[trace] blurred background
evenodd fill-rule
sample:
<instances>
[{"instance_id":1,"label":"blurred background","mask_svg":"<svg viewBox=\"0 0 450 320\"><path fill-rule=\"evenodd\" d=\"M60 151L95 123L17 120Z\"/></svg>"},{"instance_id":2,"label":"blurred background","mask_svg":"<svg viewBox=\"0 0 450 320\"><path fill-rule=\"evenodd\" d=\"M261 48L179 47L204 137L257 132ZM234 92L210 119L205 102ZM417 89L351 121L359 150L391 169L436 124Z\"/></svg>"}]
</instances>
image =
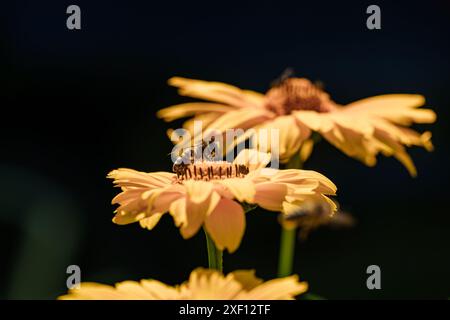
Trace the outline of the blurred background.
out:
<instances>
[{"instance_id":1,"label":"blurred background","mask_svg":"<svg viewBox=\"0 0 450 320\"><path fill-rule=\"evenodd\" d=\"M450 100L450 4L444 0L415 3L410 1L376 2L381 8L382 30L369 31L366 27L368 1L323 2L315 1L239 3L219 2L204 4L190 2L74 1L19 1L1 4L1 59L0 238L2 254L0 260L0 299L53 299L66 291L66 267L71 264L80 265L83 281L112 283L128 279L154 278L172 284L183 282L195 267L208 265L203 232L184 242L168 214L151 233L138 225L118 226L111 222L114 209L110 202L117 191L105 177L113 168L126 167L144 171L171 170L169 154L172 147L165 134L166 130L179 124L167 124L155 118L155 112L162 107L187 101L165 83L173 75L225 82L261 92L289 66L299 75L322 82L335 101L344 104L365 97L387 93L420 93L427 97L427 105L438 113L438 123L416 129L431 130L436 151L428 153L422 149L409 149L420 174L414 180L395 159L381 157L376 168L369 168L345 156L322 140L305 167L323 172L339 186L338 202L358 220L355 228L338 230L324 228L312 233L307 241L298 243L295 270L310 286L311 291L329 299L449 298L450 294L450 213L448 208L449 170L448 128ZM233 255L224 254L224 271L254 267L261 278L270 279L276 274L280 232L275 213L255 211L247 215L247 229L240 249ZM366 267L372 264L381 266L382 289L369 291L366 286ZM72 4L81 6L81 31L71 31L66 28L66 7Z\"/></svg>"}]
</instances>

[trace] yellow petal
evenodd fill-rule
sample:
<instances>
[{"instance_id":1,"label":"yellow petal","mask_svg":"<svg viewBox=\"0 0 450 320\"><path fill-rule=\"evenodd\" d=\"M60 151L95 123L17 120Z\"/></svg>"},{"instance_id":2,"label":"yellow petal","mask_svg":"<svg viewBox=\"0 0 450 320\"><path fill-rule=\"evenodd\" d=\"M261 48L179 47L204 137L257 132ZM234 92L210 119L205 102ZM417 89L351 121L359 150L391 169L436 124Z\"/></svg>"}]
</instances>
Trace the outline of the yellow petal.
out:
<instances>
[{"instance_id":1,"label":"yellow petal","mask_svg":"<svg viewBox=\"0 0 450 320\"><path fill-rule=\"evenodd\" d=\"M255 193L255 188L252 181L246 178L230 178L223 180L219 180L214 183L222 185L230 191L239 202L246 202L250 203L254 201L253 200Z\"/></svg>"},{"instance_id":2,"label":"yellow petal","mask_svg":"<svg viewBox=\"0 0 450 320\"><path fill-rule=\"evenodd\" d=\"M161 109L157 112L157 116L163 119L168 122L181 118L188 117L202 113L207 112L224 113L235 109L235 108L221 104L213 103L197 102L188 103L180 104Z\"/></svg>"},{"instance_id":3,"label":"yellow petal","mask_svg":"<svg viewBox=\"0 0 450 320\"><path fill-rule=\"evenodd\" d=\"M180 299L180 296L179 291L176 287L172 287L165 284L159 281L153 280L141 280L140 284L141 284L144 289L151 294L152 298L156 300L175 300Z\"/></svg>"},{"instance_id":4,"label":"yellow petal","mask_svg":"<svg viewBox=\"0 0 450 320\"><path fill-rule=\"evenodd\" d=\"M135 222L144 218L152 213L152 201L159 193L172 185L174 174L163 172L148 173L122 168L123 169L113 170L108 174L108 178L114 179L114 184L121 188L122 192L112 199L112 204L120 204L116 211L117 213L113 219L113 222L121 225Z\"/></svg>"},{"instance_id":5,"label":"yellow petal","mask_svg":"<svg viewBox=\"0 0 450 320\"><path fill-rule=\"evenodd\" d=\"M153 297L139 282L133 281L126 281L116 284L116 288L117 292L121 294L125 299L130 300L130 299L137 300L146 300L153 299Z\"/></svg>"},{"instance_id":6,"label":"yellow petal","mask_svg":"<svg viewBox=\"0 0 450 320\"><path fill-rule=\"evenodd\" d=\"M203 128L206 128L214 121L220 116L223 114L219 112L207 112L209 113L198 114L183 123L183 128L190 132L191 136L194 136L194 127L195 123L200 121L202 125ZM169 138L171 138L171 133L173 132L170 132Z\"/></svg>"},{"instance_id":7,"label":"yellow petal","mask_svg":"<svg viewBox=\"0 0 450 320\"><path fill-rule=\"evenodd\" d=\"M172 215L172 208L173 210L173 214L176 224L180 226L180 232L182 236L186 239L191 237L196 234L199 229L203 224L207 216L210 215L220 201L220 195L216 192L212 192L209 197L202 202L193 202L188 196L184 199L180 199L184 203L176 203L180 200L177 200L174 204L170 211Z\"/></svg>"},{"instance_id":8,"label":"yellow petal","mask_svg":"<svg viewBox=\"0 0 450 320\"><path fill-rule=\"evenodd\" d=\"M80 288L68 290L70 294L58 297L59 300L120 300L127 299L127 296L119 292L112 286L95 283L86 282L80 284Z\"/></svg>"},{"instance_id":9,"label":"yellow petal","mask_svg":"<svg viewBox=\"0 0 450 320\"><path fill-rule=\"evenodd\" d=\"M175 201L170 204L169 212L172 216L174 220L176 226L179 227L186 224L187 223L186 206L186 198L179 198L179 199Z\"/></svg>"},{"instance_id":10,"label":"yellow petal","mask_svg":"<svg viewBox=\"0 0 450 320\"><path fill-rule=\"evenodd\" d=\"M403 144L407 146L420 146L424 147L428 151L433 151L433 146L431 142L431 132L428 131L421 134L409 128L402 127L391 123L389 121L379 118L377 119L371 119L377 129L382 130L386 132L394 139Z\"/></svg>"},{"instance_id":11,"label":"yellow petal","mask_svg":"<svg viewBox=\"0 0 450 320\"><path fill-rule=\"evenodd\" d=\"M431 139L432 135L431 132L427 131L420 136L420 140L422 144L425 148L428 151L432 151L434 148L433 143L432 145Z\"/></svg>"},{"instance_id":12,"label":"yellow petal","mask_svg":"<svg viewBox=\"0 0 450 320\"><path fill-rule=\"evenodd\" d=\"M148 200L149 204L152 208L152 213L163 213L168 212L171 204L178 199L185 196L186 191L185 191L184 187L178 184L174 184L158 193L153 197Z\"/></svg>"},{"instance_id":13,"label":"yellow petal","mask_svg":"<svg viewBox=\"0 0 450 320\"><path fill-rule=\"evenodd\" d=\"M311 170L288 169L286 170L278 170L276 174L272 177L272 181L274 182L287 184L289 187L293 188L296 193L303 193L308 194L312 191L327 194L334 195L337 189L336 185L329 179L325 176L315 171Z\"/></svg>"},{"instance_id":14,"label":"yellow petal","mask_svg":"<svg viewBox=\"0 0 450 320\"><path fill-rule=\"evenodd\" d=\"M109 178L114 180L113 182L120 187L141 187L158 188L165 187L171 184L175 175L176 174L165 172L157 172L147 173L125 168L121 168L116 170L111 171L107 176Z\"/></svg>"},{"instance_id":15,"label":"yellow petal","mask_svg":"<svg viewBox=\"0 0 450 320\"><path fill-rule=\"evenodd\" d=\"M186 96L224 103L232 106L241 107L262 108L264 101L264 95L259 93L247 90L243 90L231 85L219 82L211 82L177 77L173 77L167 82L171 85L179 88L179 93Z\"/></svg>"},{"instance_id":16,"label":"yellow petal","mask_svg":"<svg viewBox=\"0 0 450 320\"><path fill-rule=\"evenodd\" d=\"M266 121L272 117L271 113L264 109L256 109L244 108L227 112L227 113L217 118L217 120L212 123L207 127L220 132L224 132L228 129L241 129L245 130L263 122Z\"/></svg>"},{"instance_id":17,"label":"yellow petal","mask_svg":"<svg viewBox=\"0 0 450 320\"><path fill-rule=\"evenodd\" d=\"M300 160L303 164L309 158L312 153L314 146L314 140L310 139L306 139L302 144L299 153Z\"/></svg>"},{"instance_id":18,"label":"yellow petal","mask_svg":"<svg viewBox=\"0 0 450 320\"><path fill-rule=\"evenodd\" d=\"M239 204L232 200L224 198L222 198L215 208L207 218L205 224L207 231L217 246L221 250L227 249L230 253L234 252L239 246L243 236L245 228L245 216L243 208Z\"/></svg>"},{"instance_id":19,"label":"yellow petal","mask_svg":"<svg viewBox=\"0 0 450 320\"><path fill-rule=\"evenodd\" d=\"M126 281L116 284L115 287L96 283L81 283L80 288L69 290L69 294L58 297L61 300L156 300L179 299L180 295L177 289L166 285L156 280L143 280L140 282L130 281Z\"/></svg>"},{"instance_id":20,"label":"yellow petal","mask_svg":"<svg viewBox=\"0 0 450 320\"><path fill-rule=\"evenodd\" d=\"M417 176L417 171L415 165L403 146L390 136L387 132L377 129L375 133L375 138L377 139L390 148L393 156L399 161L403 164L410 174L413 177Z\"/></svg>"},{"instance_id":21,"label":"yellow petal","mask_svg":"<svg viewBox=\"0 0 450 320\"><path fill-rule=\"evenodd\" d=\"M236 141L227 141L226 134L227 130L236 129L240 129L245 130L261 123L271 118L273 114L264 109L259 109L243 108L230 111L220 116L203 128L204 132L200 132L192 137L192 141L185 139L177 145L181 148L187 148L193 141L195 142L200 141L205 138L206 132L213 132L216 134L223 134L223 140L226 144L226 148L223 148L224 152L231 149L228 149L235 145Z\"/></svg>"},{"instance_id":22,"label":"yellow petal","mask_svg":"<svg viewBox=\"0 0 450 320\"><path fill-rule=\"evenodd\" d=\"M355 158L363 162L368 166L374 166L376 163L376 154L378 151L377 145L372 142L372 139L367 138L363 133L343 127L337 124L334 130L328 132L322 133L323 137L330 143L350 157Z\"/></svg>"},{"instance_id":23,"label":"yellow petal","mask_svg":"<svg viewBox=\"0 0 450 320\"><path fill-rule=\"evenodd\" d=\"M201 268L196 268L191 274L187 283L182 284L180 288L182 299L193 300L229 300L234 299L239 292L242 291L242 285L229 276L225 277L219 272L213 270Z\"/></svg>"},{"instance_id":24,"label":"yellow petal","mask_svg":"<svg viewBox=\"0 0 450 320\"><path fill-rule=\"evenodd\" d=\"M288 191L288 187L283 183L263 182L264 183L259 183L255 185L256 192L254 200L256 204L257 204L263 208L272 211L281 211L282 205L284 201Z\"/></svg>"},{"instance_id":25,"label":"yellow petal","mask_svg":"<svg viewBox=\"0 0 450 320\"><path fill-rule=\"evenodd\" d=\"M294 275L292 276L279 279L274 279L266 282L254 288L247 293L241 293L237 299L249 300L273 300L294 299L294 297L307 291L309 285L305 282L298 282L298 276Z\"/></svg>"},{"instance_id":26,"label":"yellow petal","mask_svg":"<svg viewBox=\"0 0 450 320\"><path fill-rule=\"evenodd\" d=\"M425 98L423 96L415 94L386 94L384 95L380 95L367 98L355 101L347 105L345 108L366 109L366 108L374 110L377 109L409 108L414 108L422 106L425 102Z\"/></svg>"},{"instance_id":27,"label":"yellow petal","mask_svg":"<svg viewBox=\"0 0 450 320\"><path fill-rule=\"evenodd\" d=\"M334 112L330 112L329 116L335 124L337 124L341 127L343 127L352 131L356 131L366 137L371 137L373 133L374 129L369 117L363 116L355 116L354 114L347 112L336 111Z\"/></svg>"},{"instance_id":28,"label":"yellow petal","mask_svg":"<svg viewBox=\"0 0 450 320\"><path fill-rule=\"evenodd\" d=\"M139 221L141 227L151 230L156 226L163 214L161 213L155 213L150 216Z\"/></svg>"},{"instance_id":29,"label":"yellow petal","mask_svg":"<svg viewBox=\"0 0 450 320\"><path fill-rule=\"evenodd\" d=\"M257 133L253 138L253 143L258 146L265 148L273 152L277 149L280 158L280 162L285 163L296 153L297 153L303 141L309 137L311 133L310 129L301 122L297 121L295 117L290 115L288 116L280 116L271 121L267 121L260 126L259 125ZM277 130L278 134L276 141L273 141L272 130Z\"/></svg>"},{"instance_id":30,"label":"yellow petal","mask_svg":"<svg viewBox=\"0 0 450 320\"><path fill-rule=\"evenodd\" d=\"M302 110L300 111L296 111L291 114L298 120L298 121L314 131L326 132L330 130L334 127L334 124L328 113L319 113L315 111Z\"/></svg>"},{"instance_id":31,"label":"yellow petal","mask_svg":"<svg viewBox=\"0 0 450 320\"><path fill-rule=\"evenodd\" d=\"M257 151L256 149L243 149L236 157L233 162L233 164L244 165L248 167L250 171L258 170L265 167L271 160L271 154L269 153Z\"/></svg>"},{"instance_id":32,"label":"yellow petal","mask_svg":"<svg viewBox=\"0 0 450 320\"><path fill-rule=\"evenodd\" d=\"M186 192L191 202L196 203L201 203L205 201L210 195L213 189L213 184L209 182L198 180L188 180L184 182L185 189L186 187Z\"/></svg>"},{"instance_id":33,"label":"yellow petal","mask_svg":"<svg viewBox=\"0 0 450 320\"><path fill-rule=\"evenodd\" d=\"M343 108L346 112L356 115L359 114L370 114L387 119L398 124L409 125L415 122L418 123L433 123L436 119L436 115L431 109L414 109L421 106L425 103L425 99L423 96L414 94L388 94L386 95L380 95L356 101Z\"/></svg>"},{"instance_id":34,"label":"yellow petal","mask_svg":"<svg viewBox=\"0 0 450 320\"><path fill-rule=\"evenodd\" d=\"M263 279L257 278L255 274L255 270L236 270L229 274L228 276L230 276L235 280L241 284L243 289L248 291L263 283Z\"/></svg>"}]
</instances>

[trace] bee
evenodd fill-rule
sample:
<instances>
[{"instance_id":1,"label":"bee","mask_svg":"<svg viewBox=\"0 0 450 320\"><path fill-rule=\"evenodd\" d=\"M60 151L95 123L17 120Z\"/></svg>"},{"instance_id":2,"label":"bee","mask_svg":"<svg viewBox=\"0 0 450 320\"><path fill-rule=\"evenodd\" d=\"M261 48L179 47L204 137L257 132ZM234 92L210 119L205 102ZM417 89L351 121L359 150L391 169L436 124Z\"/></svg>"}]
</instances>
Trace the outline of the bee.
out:
<instances>
[{"instance_id":1,"label":"bee","mask_svg":"<svg viewBox=\"0 0 450 320\"><path fill-rule=\"evenodd\" d=\"M177 174L177 179L189 179L196 175L196 172L192 173L191 167L198 159L202 159L202 157L205 153L205 149L206 150L210 151L206 153L207 161L213 161L215 157L218 144L215 142L215 138L213 135L208 142L202 141L202 143L183 149L181 154L177 158L173 164L172 171ZM198 153L201 151L200 156Z\"/></svg>"},{"instance_id":2,"label":"bee","mask_svg":"<svg viewBox=\"0 0 450 320\"><path fill-rule=\"evenodd\" d=\"M215 141L215 136L211 136L209 141L208 142L202 141L202 155L207 158L204 160L213 161L214 161L216 156L216 151L218 150L219 146L218 142ZM206 153L204 152L207 151Z\"/></svg>"},{"instance_id":3,"label":"bee","mask_svg":"<svg viewBox=\"0 0 450 320\"><path fill-rule=\"evenodd\" d=\"M296 74L293 68L289 67L288 66L281 74L281 75L270 83L270 88L271 88L279 86L285 81L290 78L292 78L296 76ZM325 89L325 85L322 81L318 80L313 82L315 83L314 84L318 89L323 90Z\"/></svg>"},{"instance_id":4,"label":"bee","mask_svg":"<svg viewBox=\"0 0 450 320\"><path fill-rule=\"evenodd\" d=\"M333 214L330 209L329 205L322 201L307 201L297 210L288 214L282 215L279 216L280 223L287 228L300 228L299 237L302 240L306 240L312 230L313 231L321 226L340 227L351 227L355 224L355 220L351 214L340 209L339 209Z\"/></svg>"},{"instance_id":5,"label":"bee","mask_svg":"<svg viewBox=\"0 0 450 320\"><path fill-rule=\"evenodd\" d=\"M288 67L283 71L281 75L271 82L270 85L271 88L276 87L277 87L283 83L287 79L295 76L295 72L293 68Z\"/></svg>"},{"instance_id":6,"label":"bee","mask_svg":"<svg viewBox=\"0 0 450 320\"><path fill-rule=\"evenodd\" d=\"M188 178L189 170L188 171L190 164L194 163L195 159L195 147L196 149L195 145L194 147L185 148L175 161L172 167L172 171L177 174L178 179L182 178L183 179Z\"/></svg>"}]
</instances>

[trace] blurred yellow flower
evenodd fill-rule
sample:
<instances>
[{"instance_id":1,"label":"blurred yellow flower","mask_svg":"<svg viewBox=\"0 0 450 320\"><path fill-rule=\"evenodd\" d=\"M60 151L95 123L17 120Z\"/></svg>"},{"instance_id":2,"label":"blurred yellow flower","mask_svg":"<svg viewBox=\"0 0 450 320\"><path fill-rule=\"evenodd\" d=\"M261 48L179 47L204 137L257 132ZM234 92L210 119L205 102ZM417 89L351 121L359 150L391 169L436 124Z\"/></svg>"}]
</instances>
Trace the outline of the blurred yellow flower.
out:
<instances>
[{"instance_id":1,"label":"blurred yellow flower","mask_svg":"<svg viewBox=\"0 0 450 320\"><path fill-rule=\"evenodd\" d=\"M167 121L185 117L195 116L184 124L185 128L192 130L193 120L202 120L204 126L222 132L230 128L279 129L279 145L280 161L285 164L292 157L300 152L302 159L307 158L312 150L311 131L318 132L328 141L347 155L357 159L369 166L375 166L377 153L396 157L408 170L412 176L416 176L416 169L404 146L420 146L432 151L431 132L420 134L407 127L414 123L433 123L436 119L435 113L429 109L417 109L425 103L424 96L413 94L391 94L376 96L356 101L345 106L340 105L331 100L329 95L305 78L288 78L271 88L265 95L218 82L211 82L175 77L169 80L169 84L179 88L179 94L214 102L196 102L177 105L160 110L157 115ZM271 141L264 140L264 136L258 136L259 142L270 145ZM236 143L241 142L250 137L244 135Z\"/></svg>"},{"instance_id":2,"label":"blurred yellow flower","mask_svg":"<svg viewBox=\"0 0 450 320\"><path fill-rule=\"evenodd\" d=\"M176 225L185 239L193 236L203 225L219 249L234 252L239 246L245 230L245 213L241 203L254 204L271 211L283 212L286 203L296 206L312 196L320 196L332 203L325 195L335 195L336 187L328 178L314 171L293 169L287 170L264 168L270 162L270 155L245 148L236 158L233 163L222 161L207 161L195 162L185 165L174 164L175 173L161 172L148 173L127 169L114 170L107 175L123 191L112 200L112 204L119 204L113 222L120 224L127 224L139 221L141 226L150 230L158 223L162 215L167 212L172 216Z\"/></svg>"},{"instance_id":3,"label":"blurred yellow flower","mask_svg":"<svg viewBox=\"0 0 450 320\"><path fill-rule=\"evenodd\" d=\"M299 282L296 275L264 282L256 277L253 270L238 270L225 276L220 272L209 269L198 268L192 272L187 282L173 287L156 280L127 281L115 284L115 287L96 283L81 283L79 289L71 289L67 295L61 296L57 299L66 300L289 300L307 291L308 286L306 282Z\"/></svg>"}]
</instances>

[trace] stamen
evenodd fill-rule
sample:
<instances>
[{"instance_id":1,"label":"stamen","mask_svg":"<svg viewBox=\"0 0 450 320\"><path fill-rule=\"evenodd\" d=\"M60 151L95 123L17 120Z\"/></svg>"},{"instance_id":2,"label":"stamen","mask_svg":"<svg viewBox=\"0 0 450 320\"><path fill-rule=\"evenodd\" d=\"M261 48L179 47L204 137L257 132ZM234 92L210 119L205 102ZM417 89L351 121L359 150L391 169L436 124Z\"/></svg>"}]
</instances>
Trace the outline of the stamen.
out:
<instances>
[{"instance_id":1,"label":"stamen","mask_svg":"<svg viewBox=\"0 0 450 320\"><path fill-rule=\"evenodd\" d=\"M176 173L176 179L178 183L184 180L204 180L204 181L225 179L228 178L241 178L249 173L249 168L245 165L240 165L234 164L224 161L199 161L195 162L186 164L182 162L173 165L173 172Z\"/></svg>"},{"instance_id":2,"label":"stamen","mask_svg":"<svg viewBox=\"0 0 450 320\"><path fill-rule=\"evenodd\" d=\"M329 112L334 108L335 104L324 91L307 79L303 78L289 78L269 90L266 94L266 108L279 115L284 115L289 114L296 110L312 110L318 112Z\"/></svg>"},{"instance_id":3,"label":"stamen","mask_svg":"<svg viewBox=\"0 0 450 320\"><path fill-rule=\"evenodd\" d=\"M213 157L209 157L205 160L195 160L195 155L192 149L187 149L182 152L175 162L172 169L176 174L176 179L175 183L178 183L182 181L191 179L196 180L206 180L206 181L218 179L223 179L235 177L243 177L249 173L249 168L245 165L240 165L234 164L224 161L218 161L212 160L215 154L214 149L211 149ZM213 135L208 143L202 142L202 153L205 149L217 144Z\"/></svg>"}]
</instances>

